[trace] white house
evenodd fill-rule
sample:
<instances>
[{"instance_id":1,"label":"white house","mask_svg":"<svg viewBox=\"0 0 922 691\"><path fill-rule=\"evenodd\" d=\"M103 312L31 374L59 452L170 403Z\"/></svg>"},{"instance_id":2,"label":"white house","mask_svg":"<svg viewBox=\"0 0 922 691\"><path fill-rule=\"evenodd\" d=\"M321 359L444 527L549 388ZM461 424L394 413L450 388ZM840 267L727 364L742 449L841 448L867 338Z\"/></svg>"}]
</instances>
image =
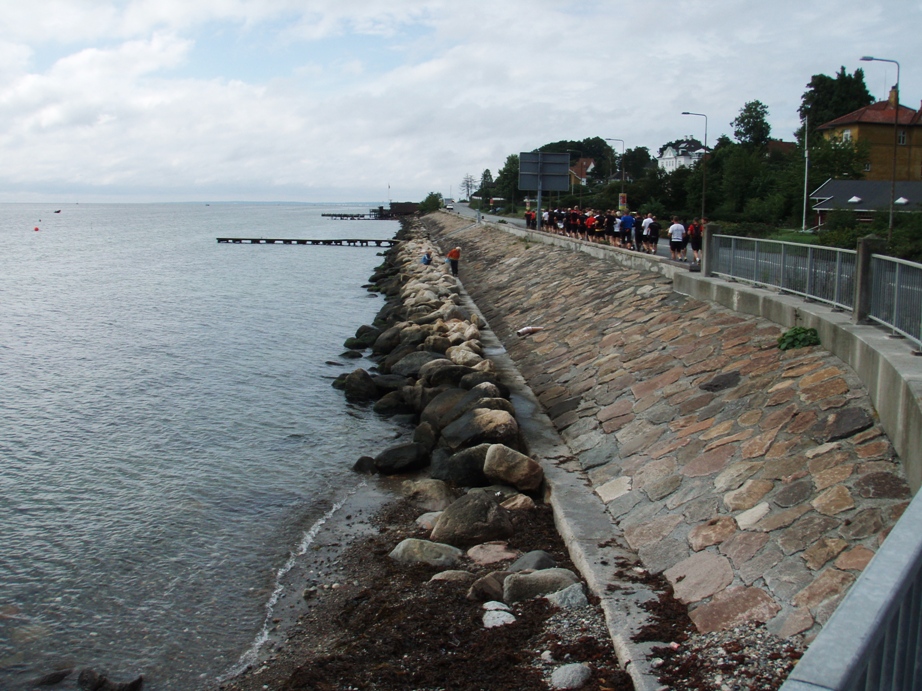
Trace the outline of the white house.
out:
<instances>
[{"instance_id":1,"label":"white house","mask_svg":"<svg viewBox=\"0 0 922 691\"><path fill-rule=\"evenodd\" d=\"M705 153L705 149L697 140L691 139L687 139L675 143L675 145L666 147L661 156L657 160L658 167L669 174L681 167L691 167L703 157Z\"/></svg>"}]
</instances>

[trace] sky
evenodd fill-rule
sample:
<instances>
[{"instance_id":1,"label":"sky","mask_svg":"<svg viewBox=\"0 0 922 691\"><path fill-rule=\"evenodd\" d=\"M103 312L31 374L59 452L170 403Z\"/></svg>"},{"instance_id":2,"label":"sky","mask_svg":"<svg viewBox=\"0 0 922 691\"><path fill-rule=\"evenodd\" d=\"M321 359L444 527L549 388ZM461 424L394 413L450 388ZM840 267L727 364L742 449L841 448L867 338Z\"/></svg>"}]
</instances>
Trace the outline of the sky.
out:
<instances>
[{"instance_id":1,"label":"sky","mask_svg":"<svg viewBox=\"0 0 922 691\"><path fill-rule=\"evenodd\" d=\"M507 157L555 141L598 137L623 139L627 149L645 145L654 154L664 143L690 135L712 144L722 134L732 135L732 121L746 103L757 99L768 107L773 137L792 141L802 96L812 75L863 68L871 95L882 100L896 80L895 64L859 61L865 54L900 62L901 103L918 110L922 93L919 35L922 28L922 0L513 0L47 0L0 0L0 202L293 201L297 202L420 201L431 191L458 198L462 178L499 171ZM703 113L707 118L680 115L684 111Z\"/></svg>"}]
</instances>

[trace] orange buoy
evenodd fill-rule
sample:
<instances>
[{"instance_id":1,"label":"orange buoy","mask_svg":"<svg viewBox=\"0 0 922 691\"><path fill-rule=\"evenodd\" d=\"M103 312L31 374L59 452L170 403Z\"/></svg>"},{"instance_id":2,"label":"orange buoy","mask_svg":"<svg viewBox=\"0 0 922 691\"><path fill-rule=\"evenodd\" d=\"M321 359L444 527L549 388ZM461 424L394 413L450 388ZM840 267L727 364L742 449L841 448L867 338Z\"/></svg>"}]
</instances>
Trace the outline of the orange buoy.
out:
<instances>
[{"instance_id":1,"label":"orange buoy","mask_svg":"<svg viewBox=\"0 0 922 691\"><path fill-rule=\"evenodd\" d=\"M38 232L40 230L38 226L34 227L34 231Z\"/></svg>"}]
</instances>

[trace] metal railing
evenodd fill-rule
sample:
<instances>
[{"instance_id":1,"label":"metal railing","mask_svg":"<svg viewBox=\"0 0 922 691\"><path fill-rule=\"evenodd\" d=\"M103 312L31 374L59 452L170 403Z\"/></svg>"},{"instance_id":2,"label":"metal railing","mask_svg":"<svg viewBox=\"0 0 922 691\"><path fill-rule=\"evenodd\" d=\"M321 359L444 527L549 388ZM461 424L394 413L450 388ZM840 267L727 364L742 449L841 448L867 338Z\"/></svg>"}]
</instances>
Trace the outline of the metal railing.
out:
<instances>
[{"instance_id":1,"label":"metal railing","mask_svg":"<svg viewBox=\"0 0 922 691\"><path fill-rule=\"evenodd\" d=\"M822 247L805 244L716 235L713 245L717 251L717 258L714 274L778 288L783 291L830 304L839 309L852 310L854 305L857 251Z\"/></svg>"},{"instance_id":2,"label":"metal railing","mask_svg":"<svg viewBox=\"0 0 922 691\"><path fill-rule=\"evenodd\" d=\"M884 326L913 341L918 347L922 347L922 265L881 255L873 254L871 258L871 279L872 287L870 308L868 318Z\"/></svg>"},{"instance_id":3,"label":"metal railing","mask_svg":"<svg viewBox=\"0 0 922 691\"><path fill-rule=\"evenodd\" d=\"M857 283L859 258L857 251L814 246L805 244L718 235L713 235L711 247L715 257L710 270L711 274L777 289L831 305L837 309L852 311L856 308L860 287ZM871 301L866 306L868 319L912 341L917 350L922 349L922 265L878 254L871 254L866 289Z\"/></svg>"},{"instance_id":4,"label":"metal railing","mask_svg":"<svg viewBox=\"0 0 922 691\"><path fill-rule=\"evenodd\" d=\"M919 538L919 527L922 523L922 493L918 493L875 555L782 686L780 691L922 691L922 542Z\"/></svg>"}]
</instances>

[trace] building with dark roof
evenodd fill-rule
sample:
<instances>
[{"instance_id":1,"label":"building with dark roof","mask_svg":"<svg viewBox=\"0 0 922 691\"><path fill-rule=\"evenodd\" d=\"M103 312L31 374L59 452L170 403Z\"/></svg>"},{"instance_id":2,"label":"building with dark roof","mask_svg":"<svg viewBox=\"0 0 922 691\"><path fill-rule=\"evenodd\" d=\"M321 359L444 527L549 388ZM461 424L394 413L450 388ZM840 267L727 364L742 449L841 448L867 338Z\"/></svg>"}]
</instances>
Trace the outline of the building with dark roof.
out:
<instances>
[{"instance_id":1,"label":"building with dark roof","mask_svg":"<svg viewBox=\"0 0 922 691\"><path fill-rule=\"evenodd\" d=\"M830 179L809 195L814 202L812 209L817 213L817 225L825 223L828 213L835 210L847 210L855 212L859 220L870 220L875 213L882 212L887 213L889 209L891 184L889 180L834 180ZM898 213L903 212L922 212L922 181L898 181L895 186L894 212Z\"/></svg>"}]
</instances>

